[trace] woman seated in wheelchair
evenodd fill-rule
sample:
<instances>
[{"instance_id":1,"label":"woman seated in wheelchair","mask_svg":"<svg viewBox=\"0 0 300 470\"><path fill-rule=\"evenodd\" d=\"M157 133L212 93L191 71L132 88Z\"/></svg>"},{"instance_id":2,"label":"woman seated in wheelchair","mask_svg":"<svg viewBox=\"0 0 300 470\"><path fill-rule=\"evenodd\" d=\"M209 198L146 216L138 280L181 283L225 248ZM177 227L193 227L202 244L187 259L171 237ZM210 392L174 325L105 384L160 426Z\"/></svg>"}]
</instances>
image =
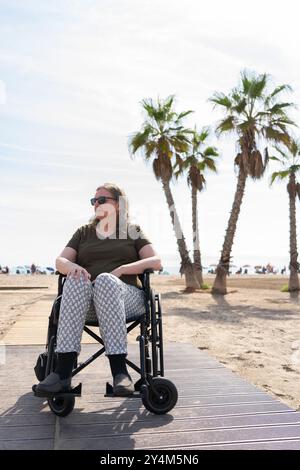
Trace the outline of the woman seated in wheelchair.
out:
<instances>
[{"instance_id":1,"label":"woman seated in wheelchair","mask_svg":"<svg viewBox=\"0 0 300 470\"><path fill-rule=\"evenodd\" d=\"M37 389L46 393L58 393L70 390L73 366L79 352L82 333L86 320L98 321L101 336L105 346L105 352L109 360L113 381L113 388L115 396L126 396L134 393L134 385L127 369L125 359L127 355L127 336L126 321L137 318L145 312L144 291L137 275L148 269L160 270L162 262L150 242L138 225L130 223L128 216L128 204L124 191L114 184L106 183L97 188L95 195L91 200L95 213L92 222L79 228L74 234L56 261L56 268L61 274L66 275L60 307L56 346L57 362L56 369L37 385Z\"/></svg>"}]
</instances>

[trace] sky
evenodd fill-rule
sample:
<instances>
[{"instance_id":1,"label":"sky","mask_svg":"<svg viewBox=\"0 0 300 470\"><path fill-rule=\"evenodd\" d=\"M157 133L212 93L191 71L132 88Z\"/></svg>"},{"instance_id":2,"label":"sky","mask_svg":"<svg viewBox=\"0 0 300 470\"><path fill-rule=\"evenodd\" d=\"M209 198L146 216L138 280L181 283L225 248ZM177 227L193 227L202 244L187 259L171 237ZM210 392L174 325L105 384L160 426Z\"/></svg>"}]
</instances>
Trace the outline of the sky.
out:
<instances>
[{"instance_id":1,"label":"sky","mask_svg":"<svg viewBox=\"0 0 300 470\"><path fill-rule=\"evenodd\" d=\"M100 183L113 181L125 189L129 199L132 220L140 224L161 256L164 266L179 266L176 241L161 184L154 177L151 165L145 163L141 155L130 158L128 148L129 137L141 128L144 118L140 104L142 99L176 95L176 111L195 110L186 121L186 125L209 126L213 130L220 116L207 99L216 91L229 92L238 82L240 71L246 68L271 75L274 84L289 83L295 91L287 99L300 104L299 9L296 1L272 2L253 0L247 8L236 0L201 2L194 0L125 0L53 0L45 3L35 0L0 0L0 265L26 264L54 265L54 261L78 227L88 222L93 212L89 200ZM260 182L248 181L233 246L233 262L255 264L272 262L281 266L288 263L289 249L288 199L285 184L269 185L271 172L279 169L273 164ZM207 174L207 189L198 196L201 248L204 264L218 262L236 186L236 176L233 165L236 149L234 137L218 139L212 132L210 143L219 148L218 175ZM185 237L192 254L190 190L184 178L171 186ZM295 109L293 117L299 125L299 110Z\"/></svg>"}]
</instances>

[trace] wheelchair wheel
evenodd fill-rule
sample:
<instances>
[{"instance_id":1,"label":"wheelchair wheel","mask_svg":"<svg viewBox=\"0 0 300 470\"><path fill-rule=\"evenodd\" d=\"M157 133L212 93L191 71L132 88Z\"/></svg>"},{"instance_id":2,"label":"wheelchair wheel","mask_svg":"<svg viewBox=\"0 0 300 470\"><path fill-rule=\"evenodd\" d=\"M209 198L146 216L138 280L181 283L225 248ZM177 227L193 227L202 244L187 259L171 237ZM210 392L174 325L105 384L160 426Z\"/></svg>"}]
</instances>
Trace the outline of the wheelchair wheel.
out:
<instances>
[{"instance_id":1,"label":"wheelchair wheel","mask_svg":"<svg viewBox=\"0 0 300 470\"><path fill-rule=\"evenodd\" d=\"M158 377L155 377L152 379L155 390L159 395L159 397L154 394L149 386L142 394L142 402L146 409L155 414L164 414L170 411L176 405L178 398L178 394L177 389L171 381L167 379Z\"/></svg>"},{"instance_id":2,"label":"wheelchair wheel","mask_svg":"<svg viewBox=\"0 0 300 470\"><path fill-rule=\"evenodd\" d=\"M53 413L61 417L65 417L71 413L74 407L75 403L75 397L70 396L72 397L58 397L48 398L48 404Z\"/></svg>"}]
</instances>

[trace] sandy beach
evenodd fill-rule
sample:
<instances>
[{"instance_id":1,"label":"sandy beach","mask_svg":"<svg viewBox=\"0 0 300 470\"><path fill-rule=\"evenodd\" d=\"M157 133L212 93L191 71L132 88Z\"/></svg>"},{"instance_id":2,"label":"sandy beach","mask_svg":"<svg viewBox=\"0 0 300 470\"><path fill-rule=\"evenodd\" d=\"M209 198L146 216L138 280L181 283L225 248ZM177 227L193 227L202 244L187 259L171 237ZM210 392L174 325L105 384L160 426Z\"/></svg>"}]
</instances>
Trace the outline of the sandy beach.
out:
<instances>
[{"instance_id":1,"label":"sandy beach","mask_svg":"<svg viewBox=\"0 0 300 470\"><path fill-rule=\"evenodd\" d=\"M287 284L287 276L272 275L248 276L231 276L228 281L229 293L224 297L213 297L209 291L198 291L192 294L184 294L184 281L178 276L152 275L152 285L157 293L161 293L164 317L164 341L181 342L189 342L206 352L249 381L295 409L300 408L300 317L299 298L280 291L281 287ZM33 305L50 294L55 298L57 290L57 276L12 276L0 275L0 341L5 344L5 335L16 321ZM212 286L213 276L205 276L205 281ZM130 342L135 340L136 332L130 338ZM49 300L49 313L52 304Z\"/></svg>"}]
</instances>

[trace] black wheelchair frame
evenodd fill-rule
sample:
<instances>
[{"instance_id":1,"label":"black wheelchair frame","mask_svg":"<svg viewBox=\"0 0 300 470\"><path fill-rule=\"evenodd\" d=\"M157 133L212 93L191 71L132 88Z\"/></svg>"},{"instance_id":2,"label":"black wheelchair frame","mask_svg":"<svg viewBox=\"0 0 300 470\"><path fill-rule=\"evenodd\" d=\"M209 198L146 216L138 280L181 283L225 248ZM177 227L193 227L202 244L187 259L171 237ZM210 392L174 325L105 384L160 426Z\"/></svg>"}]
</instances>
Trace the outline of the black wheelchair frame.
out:
<instances>
[{"instance_id":1,"label":"black wheelchair frame","mask_svg":"<svg viewBox=\"0 0 300 470\"><path fill-rule=\"evenodd\" d=\"M140 333L138 337L140 354L140 367L126 358L127 365L141 376L134 385L135 393L125 398L133 398L140 397L146 409L155 414L164 414L170 411L177 403L178 395L175 385L169 380L164 377L163 333L162 328L161 294L155 294L150 285L150 274L155 271L148 269L138 275L145 295L145 313L139 318L128 321L127 334L135 328L140 325ZM58 294L54 302L49 319L46 348L46 352L39 355L35 369L36 376L40 382L55 369L56 356L55 351L57 330L60 306L65 276L59 273L58 284ZM75 398L81 396L82 385L81 383L67 392L56 394L42 394L36 390L36 385L32 386L35 396L43 396L47 398L50 409L58 416L66 416L74 410ZM84 331L97 341L103 347L81 364L75 364L72 374L73 377L94 361L106 351L102 338L88 327L98 327L98 321L86 321ZM113 386L107 382L105 397L113 397Z\"/></svg>"}]
</instances>

